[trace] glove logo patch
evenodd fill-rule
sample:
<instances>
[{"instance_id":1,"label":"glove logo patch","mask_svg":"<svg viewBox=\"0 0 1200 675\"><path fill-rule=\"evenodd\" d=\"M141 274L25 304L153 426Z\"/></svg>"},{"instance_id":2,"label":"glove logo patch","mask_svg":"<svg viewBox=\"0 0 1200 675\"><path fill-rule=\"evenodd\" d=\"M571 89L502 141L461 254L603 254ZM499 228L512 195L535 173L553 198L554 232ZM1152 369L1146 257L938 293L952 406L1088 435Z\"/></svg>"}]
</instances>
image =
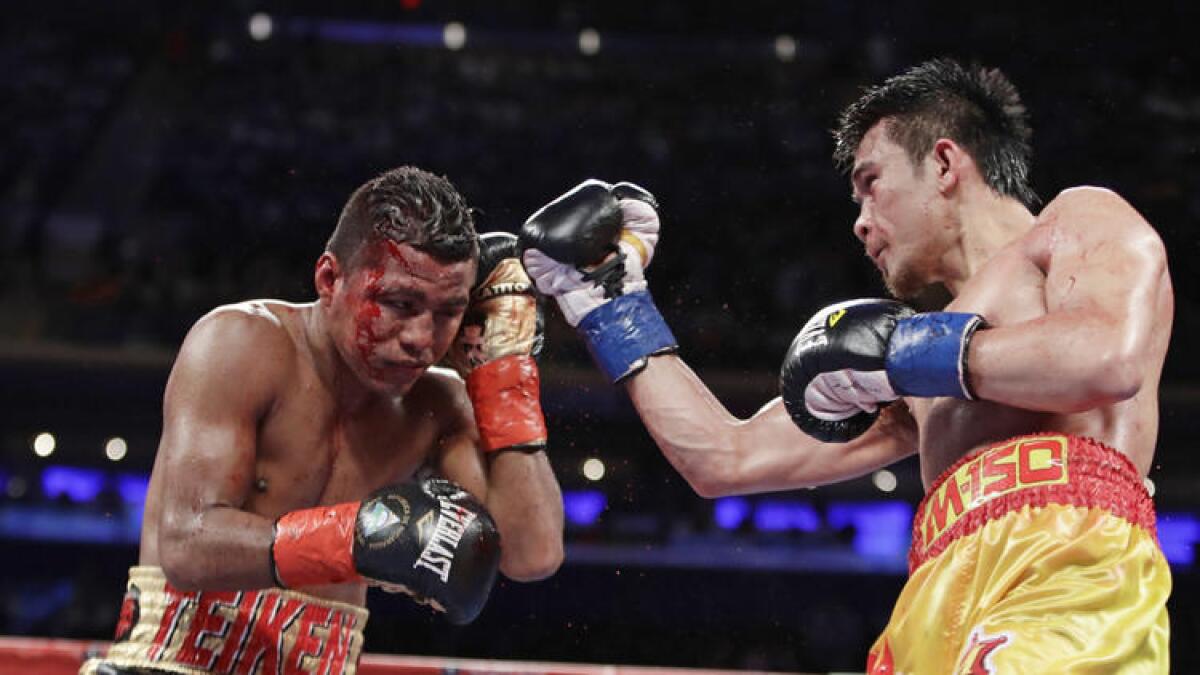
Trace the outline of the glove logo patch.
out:
<instances>
[{"instance_id":1,"label":"glove logo patch","mask_svg":"<svg viewBox=\"0 0 1200 675\"><path fill-rule=\"evenodd\" d=\"M470 498L470 494L454 482L440 478L431 478L421 483L422 491L429 496L439 500L443 500L460 501L464 499Z\"/></svg>"},{"instance_id":2,"label":"glove logo patch","mask_svg":"<svg viewBox=\"0 0 1200 675\"><path fill-rule=\"evenodd\" d=\"M499 261L489 277L473 292L473 299L477 302L503 295L514 295L531 294L533 290L532 282L529 278L519 260L515 258L509 258Z\"/></svg>"},{"instance_id":3,"label":"glove logo patch","mask_svg":"<svg viewBox=\"0 0 1200 675\"><path fill-rule=\"evenodd\" d=\"M370 504L364 505L358 518L356 537L360 543L373 550L388 547L400 537L410 520L411 508L407 500L397 495L388 495L374 499Z\"/></svg>"},{"instance_id":4,"label":"glove logo patch","mask_svg":"<svg viewBox=\"0 0 1200 675\"><path fill-rule=\"evenodd\" d=\"M825 346L829 344L829 339L821 322L817 321L811 321L803 327L791 349L793 351L805 351L817 349Z\"/></svg>"},{"instance_id":5,"label":"glove logo patch","mask_svg":"<svg viewBox=\"0 0 1200 675\"><path fill-rule=\"evenodd\" d=\"M422 539L429 539L413 567L414 569L420 567L432 571L444 583L448 582L456 551L465 531L477 517L476 513L460 506L445 498L438 497L440 507L436 522L429 533L431 513L420 519L417 524Z\"/></svg>"}]
</instances>

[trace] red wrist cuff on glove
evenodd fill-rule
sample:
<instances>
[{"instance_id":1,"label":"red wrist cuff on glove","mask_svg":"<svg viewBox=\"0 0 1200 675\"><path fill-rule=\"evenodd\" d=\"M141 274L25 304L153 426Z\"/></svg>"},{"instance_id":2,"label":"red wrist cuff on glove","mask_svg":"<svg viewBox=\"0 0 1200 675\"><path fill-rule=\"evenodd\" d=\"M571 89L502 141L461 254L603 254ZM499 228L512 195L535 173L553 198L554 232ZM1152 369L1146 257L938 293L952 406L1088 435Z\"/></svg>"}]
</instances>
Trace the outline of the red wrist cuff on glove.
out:
<instances>
[{"instance_id":1,"label":"red wrist cuff on glove","mask_svg":"<svg viewBox=\"0 0 1200 675\"><path fill-rule=\"evenodd\" d=\"M287 589L320 584L338 583L360 579L352 560L355 524L360 503L353 502L294 511L283 515L276 522L271 554L276 582Z\"/></svg>"},{"instance_id":2,"label":"red wrist cuff on glove","mask_svg":"<svg viewBox=\"0 0 1200 675\"><path fill-rule=\"evenodd\" d=\"M540 403L540 378L536 361L528 355L513 355L494 360L472 370L466 381L468 393L472 402L484 452L490 452L513 446L537 447L546 445L547 434L544 417Z\"/></svg>"}]
</instances>

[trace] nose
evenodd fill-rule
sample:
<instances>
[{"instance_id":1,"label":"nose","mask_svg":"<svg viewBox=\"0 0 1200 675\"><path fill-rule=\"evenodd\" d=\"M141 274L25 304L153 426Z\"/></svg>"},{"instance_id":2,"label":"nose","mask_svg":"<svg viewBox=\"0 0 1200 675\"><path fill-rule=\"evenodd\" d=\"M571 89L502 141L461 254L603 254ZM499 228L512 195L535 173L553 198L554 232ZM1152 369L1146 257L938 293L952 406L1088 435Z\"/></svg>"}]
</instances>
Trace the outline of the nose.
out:
<instances>
[{"instance_id":1,"label":"nose","mask_svg":"<svg viewBox=\"0 0 1200 675\"><path fill-rule=\"evenodd\" d=\"M859 215L856 219L853 226L853 232L858 239L865 244L873 224L868 214L865 203L860 209Z\"/></svg>"},{"instance_id":2,"label":"nose","mask_svg":"<svg viewBox=\"0 0 1200 675\"><path fill-rule=\"evenodd\" d=\"M397 337L400 346L407 358L417 360L423 363L431 363L433 359L434 335L434 320L431 312L424 312L408 319Z\"/></svg>"}]
</instances>

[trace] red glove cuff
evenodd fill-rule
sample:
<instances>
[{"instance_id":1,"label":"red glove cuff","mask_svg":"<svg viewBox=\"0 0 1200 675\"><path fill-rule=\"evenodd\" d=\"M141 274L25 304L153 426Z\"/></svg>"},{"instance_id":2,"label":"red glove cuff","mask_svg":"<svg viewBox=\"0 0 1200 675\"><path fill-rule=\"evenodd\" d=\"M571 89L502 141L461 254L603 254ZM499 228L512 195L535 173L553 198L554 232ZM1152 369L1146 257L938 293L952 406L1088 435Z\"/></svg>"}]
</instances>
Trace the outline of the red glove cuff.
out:
<instances>
[{"instance_id":1,"label":"red glove cuff","mask_svg":"<svg viewBox=\"0 0 1200 675\"><path fill-rule=\"evenodd\" d=\"M277 583L286 588L345 582L362 579L355 570L352 554L355 524L360 503L353 502L299 510L287 513L277 519L271 551L274 575Z\"/></svg>"},{"instance_id":2,"label":"red glove cuff","mask_svg":"<svg viewBox=\"0 0 1200 675\"><path fill-rule=\"evenodd\" d=\"M529 355L513 355L494 360L472 370L466 381L468 393L471 400L484 451L491 452L513 446L544 447L547 439L546 425L540 403L540 377L536 361Z\"/></svg>"}]
</instances>

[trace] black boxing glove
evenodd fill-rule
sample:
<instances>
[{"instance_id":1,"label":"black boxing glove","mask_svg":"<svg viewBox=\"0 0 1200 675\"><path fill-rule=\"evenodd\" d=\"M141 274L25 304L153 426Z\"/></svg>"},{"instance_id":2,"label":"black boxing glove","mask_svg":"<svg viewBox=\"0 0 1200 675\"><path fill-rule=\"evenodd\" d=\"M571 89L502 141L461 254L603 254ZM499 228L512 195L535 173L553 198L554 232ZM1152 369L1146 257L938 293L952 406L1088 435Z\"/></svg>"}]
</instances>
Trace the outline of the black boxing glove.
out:
<instances>
[{"instance_id":1,"label":"black boxing glove","mask_svg":"<svg viewBox=\"0 0 1200 675\"><path fill-rule=\"evenodd\" d=\"M824 442L846 442L864 433L873 423L881 407L902 396L949 396L973 400L966 369L967 347L976 330L984 325L980 315L951 312L914 313L912 309L896 301L868 299L835 304L820 311L807 322L789 349L781 370L781 388L784 405L797 425L808 434Z\"/></svg>"},{"instance_id":2,"label":"black boxing glove","mask_svg":"<svg viewBox=\"0 0 1200 675\"><path fill-rule=\"evenodd\" d=\"M483 505L458 485L445 479L433 478L381 488L362 501L298 510L286 514L276 521L271 551L272 570L279 585L288 588L362 580L391 592L403 592L445 614L450 623L463 624L472 621L483 608L499 568L499 531Z\"/></svg>"},{"instance_id":3,"label":"black boxing glove","mask_svg":"<svg viewBox=\"0 0 1200 675\"><path fill-rule=\"evenodd\" d=\"M527 219L520 231L520 241L524 248L537 249L556 261L569 264L577 268L584 268L599 263L608 255L616 251L615 245L622 231L622 216L617 199L612 193L613 186L595 179L588 179L544 206Z\"/></svg>"},{"instance_id":4,"label":"black boxing glove","mask_svg":"<svg viewBox=\"0 0 1200 675\"><path fill-rule=\"evenodd\" d=\"M631 183L610 184L588 179L530 216L520 232L525 250L521 259L540 292L555 299L565 319L583 335L596 362L614 382L638 372L651 355L674 351L677 344L649 295L643 269L650 263L660 234L657 202L649 192Z\"/></svg>"},{"instance_id":5,"label":"black boxing glove","mask_svg":"<svg viewBox=\"0 0 1200 675\"><path fill-rule=\"evenodd\" d=\"M569 324L576 326L589 313L615 297L647 290L643 269L650 263L659 234L657 202L649 192L631 183L610 184L590 178L538 210L521 226L520 239L524 252L522 260L541 293L555 298Z\"/></svg>"}]
</instances>

